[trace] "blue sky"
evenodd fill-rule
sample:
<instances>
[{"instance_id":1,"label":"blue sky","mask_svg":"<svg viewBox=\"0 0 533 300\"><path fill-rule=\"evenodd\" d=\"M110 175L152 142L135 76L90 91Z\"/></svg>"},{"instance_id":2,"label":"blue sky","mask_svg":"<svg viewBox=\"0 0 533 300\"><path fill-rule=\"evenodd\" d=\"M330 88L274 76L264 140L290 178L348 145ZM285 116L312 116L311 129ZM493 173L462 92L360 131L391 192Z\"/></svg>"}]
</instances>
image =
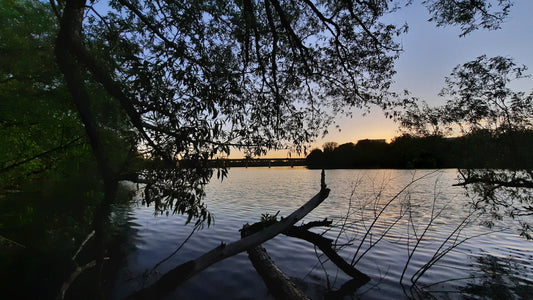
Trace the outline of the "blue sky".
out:
<instances>
[{"instance_id":1,"label":"blue sky","mask_svg":"<svg viewBox=\"0 0 533 300\"><path fill-rule=\"evenodd\" d=\"M437 27L432 23L427 22L429 16L425 7L416 4L398 11L391 17L397 25L408 22L410 31L399 39L404 50L396 64L395 91L401 91L406 88L415 96L433 105L443 104L444 100L437 95L444 85L444 79L452 70L455 66L472 60L481 55L485 54L490 57L499 55L513 57L517 63L523 64L529 67L528 74L533 73L533 19L531 15L533 11L533 0L517 0L501 29L496 31L478 30L464 37L459 38L460 30L456 27ZM318 140L313 146L320 147L324 142L333 141L338 143L355 142L360 139L371 138L371 139L382 138L389 139L400 134L395 123L384 118L381 110L377 109L367 116L362 118L356 111L353 118L339 118L338 123L341 127L341 133L332 127L330 133L323 139ZM533 79L525 79L513 85L514 88L528 92L532 91L533 85ZM281 151L274 156L286 156Z\"/></svg>"}]
</instances>

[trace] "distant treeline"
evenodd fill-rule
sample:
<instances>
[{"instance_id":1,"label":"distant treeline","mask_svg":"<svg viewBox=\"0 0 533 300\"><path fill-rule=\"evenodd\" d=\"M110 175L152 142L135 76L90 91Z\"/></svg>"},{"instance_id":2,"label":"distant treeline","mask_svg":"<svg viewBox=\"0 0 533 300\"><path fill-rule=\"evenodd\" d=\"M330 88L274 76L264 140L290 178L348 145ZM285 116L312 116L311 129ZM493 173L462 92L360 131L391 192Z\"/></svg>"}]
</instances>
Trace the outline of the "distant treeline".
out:
<instances>
[{"instance_id":1,"label":"distant treeline","mask_svg":"<svg viewBox=\"0 0 533 300\"><path fill-rule=\"evenodd\" d=\"M454 138L448 138L441 136L433 136L417 137L409 135L403 135L394 139L391 143L387 143L383 140L359 140L357 144L349 143L338 145L332 142L324 144L324 150L316 149L312 150L306 159L308 168L506 168L533 169L533 130L508 133L499 135L485 130L481 130L474 133Z\"/></svg>"}]
</instances>

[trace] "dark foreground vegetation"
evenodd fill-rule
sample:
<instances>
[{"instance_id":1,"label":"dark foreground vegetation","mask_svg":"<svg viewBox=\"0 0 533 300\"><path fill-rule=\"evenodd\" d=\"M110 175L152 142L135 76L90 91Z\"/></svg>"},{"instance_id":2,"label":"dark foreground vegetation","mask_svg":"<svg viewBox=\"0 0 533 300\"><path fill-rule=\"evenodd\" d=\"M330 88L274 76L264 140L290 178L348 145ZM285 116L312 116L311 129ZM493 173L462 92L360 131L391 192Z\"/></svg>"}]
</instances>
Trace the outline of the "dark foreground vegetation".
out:
<instances>
[{"instance_id":1,"label":"dark foreground vegetation","mask_svg":"<svg viewBox=\"0 0 533 300\"><path fill-rule=\"evenodd\" d=\"M459 168L463 169L472 168L515 169L522 168L533 169L533 158L530 151L533 147L533 130L526 130L498 135L486 130L480 130L460 137L449 138L441 136L427 136L419 137L406 134L396 138L390 143L386 143L385 140L360 140L356 144L350 143L339 145L332 143L326 143L323 150L319 149L312 150L306 159L306 163L309 168Z\"/></svg>"}]
</instances>

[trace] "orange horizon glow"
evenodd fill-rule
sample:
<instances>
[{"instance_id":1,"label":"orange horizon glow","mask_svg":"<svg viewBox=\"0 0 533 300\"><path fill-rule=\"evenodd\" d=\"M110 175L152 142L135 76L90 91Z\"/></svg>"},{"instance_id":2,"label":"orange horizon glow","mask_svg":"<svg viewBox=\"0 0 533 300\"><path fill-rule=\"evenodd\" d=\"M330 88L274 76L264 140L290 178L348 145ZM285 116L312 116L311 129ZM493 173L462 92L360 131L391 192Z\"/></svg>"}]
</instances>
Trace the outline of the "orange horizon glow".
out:
<instances>
[{"instance_id":1,"label":"orange horizon glow","mask_svg":"<svg viewBox=\"0 0 533 300\"><path fill-rule=\"evenodd\" d=\"M308 146L307 150L307 154L301 153L291 152L285 149L268 151L266 155L259 158L305 158L310 151L317 148L322 149L323 144L329 142L334 142L340 145L348 143L356 143L360 140L371 139L369 140L384 139L389 144L393 138L401 135L396 124L392 120L385 118L381 113L373 113L365 117L343 118L338 118L337 123L340 127L340 131L333 126L329 127L329 132L324 138L320 138L316 141ZM233 149L227 158L233 159L244 158L244 152Z\"/></svg>"}]
</instances>

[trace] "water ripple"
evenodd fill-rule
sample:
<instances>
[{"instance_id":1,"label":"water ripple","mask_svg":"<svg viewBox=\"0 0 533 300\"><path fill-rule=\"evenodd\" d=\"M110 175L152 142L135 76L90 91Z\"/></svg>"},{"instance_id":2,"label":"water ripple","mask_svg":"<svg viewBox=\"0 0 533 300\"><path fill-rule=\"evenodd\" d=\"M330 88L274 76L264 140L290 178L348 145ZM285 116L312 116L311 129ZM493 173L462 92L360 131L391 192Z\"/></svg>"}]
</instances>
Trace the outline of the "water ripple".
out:
<instances>
[{"instance_id":1,"label":"water ripple","mask_svg":"<svg viewBox=\"0 0 533 300\"><path fill-rule=\"evenodd\" d=\"M327 216L340 226L339 220L350 210L344 233L339 236L338 245L351 244L339 253L350 261L368 228L373 227L358 251L358 257L365 253L357 265L360 270L370 275L372 281L357 292L357 296L365 299L402 298L412 297L409 280L436 255L449 246L454 239L442 246L444 239L453 232L466 213L464 208L467 201L459 188L451 187L457 175L454 170L440 171L420 181L390 204L373 226L372 222L389 200L410 181L413 176L426 174L432 171L386 170L329 170L326 175L327 184L332 190L328 199L307 217L306 221L321 220ZM147 282L153 282L157 277L178 264L198 256L223 242L227 243L241 238L238 231L243 224L257 222L263 213L274 214L278 211L285 217L319 191L320 171L301 168L234 168L223 182L215 180L207 187L206 207L215 215L215 225L197 232L177 255L161 266ZM420 278L418 284L438 298L484 297L479 288L491 280L489 274L498 274L499 278L508 285L505 292L518 297L524 291L532 291L533 277L533 244L522 239L512 230L482 235L481 237L466 241L442 258ZM119 298L138 288L142 281L142 274L166 257L184 241L193 229L192 225L185 226L184 216L154 216L152 208L134 207L127 226L136 230L131 238L135 246L128 256L120 278L117 282L114 297ZM200 299L271 299L270 294L244 253L215 264L186 283L169 298ZM313 297L322 297L318 291L327 286L327 280L337 288L349 278L328 261L307 242L281 235L263 244L271 256L283 271L306 286ZM429 221L434 197L437 197L437 208L443 208L442 218L435 220L405 269L405 291L399 283L410 253ZM457 241L465 237L487 232L486 228L473 224L464 229ZM409 201L412 217L416 224L414 228L405 218L397 222ZM340 227L331 228L326 237L337 239ZM379 239L386 232L386 237Z\"/></svg>"}]
</instances>

